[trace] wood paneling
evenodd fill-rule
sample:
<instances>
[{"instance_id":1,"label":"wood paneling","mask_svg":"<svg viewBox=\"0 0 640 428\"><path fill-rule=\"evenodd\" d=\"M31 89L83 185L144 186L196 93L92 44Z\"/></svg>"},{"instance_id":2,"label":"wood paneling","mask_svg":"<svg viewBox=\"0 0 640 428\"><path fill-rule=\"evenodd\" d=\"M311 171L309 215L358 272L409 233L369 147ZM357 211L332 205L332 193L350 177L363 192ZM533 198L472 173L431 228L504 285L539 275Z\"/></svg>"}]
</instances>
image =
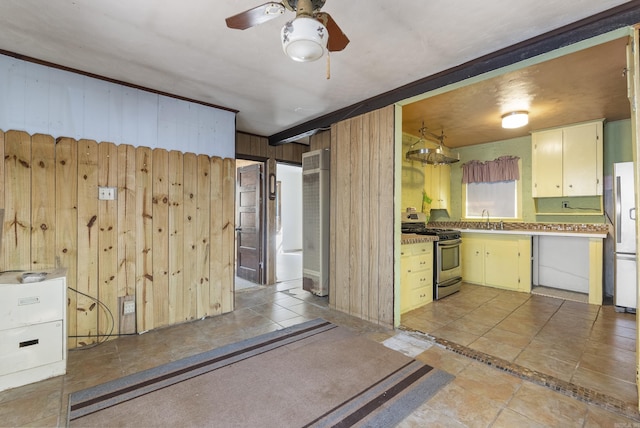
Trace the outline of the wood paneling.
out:
<instances>
[{"instance_id":1,"label":"wood paneling","mask_svg":"<svg viewBox=\"0 0 640 428\"><path fill-rule=\"evenodd\" d=\"M209 286L210 264L210 196L211 188L210 177L211 173L210 161L208 157L200 154L197 158L197 173L196 177L197 181L196 212L196 270L197 292L197 317L199 318L210 315L210 290Z\"/></svg>"},{"instance_id":2,"label":"wood paneling","mask_svg":"<svg viewBox=\"0 0 640 428\"><path fill-rule=\"evenodd\" d=\"M183 154L177 151L170 151L169 157L169 249L177 249L169 252L169 295L168 299L169 305L169 325L186 319L184 313L184 300L185 294L182 288L185 286L184 279L184 251L180 250L184 248L184 193L183 189L184 169Z\"/></svg>"},{"instance_id":3,"label":"wood paneling","mask_svg":"<svg viewBox=\"0 0 640 428\"><path fill-rule=\"evenodd\" d=\"M4 223L1 270L63 267L68 271L68 347L73 348L97 343L120 334L140 332L201 317L233 310L233 285L235 182L235 160L155 149L88 140L61 138L56 142L50 136L8 131L0 134L0 151L5 153L2 178L4 183L0 205L8 208ZM98 186L117 187L116 200L98 200ZM135 314L122 314L124 301L135 302ZM210 264L212 248L215 255L215 265Z\"/></svg>"},{"instance_id":4,"label":"wood paneling","mask_svg":"<svg viewBox=\"0 0 640 428\"><path fill-rule=\"evenodd\" d=\"M11 269L30 269L30 247L31 191L31 144L30 137L27 133L19 131L8 131L5 135L5 149L4 166L5 174L4 184L5 198L4 205L5 209L3 233L2 252L4 266L11 266Z\"/></svg>"},{"instance_id":5,"label":"wood paneling","mask_svg":"<svg viewBox=\"0 0 640 428\"><path fill-rule=\"evenodd\" d=\"M183 167L184 171L183 182L183 203L184 207L183 212L184 254L183 295L183 320L192 320L196 318L197 314L197 273L196 269L197 265L197 231L196 227L197 207L197 156L192 153L186 153L183 158Z\"/></svg>"},{"instance_id":6,"label":"wood paneling","mask_svg":"<svg viewBox=\"0 0 640 428\"><path fill-rule=\"evenodd\" d=\"M332 266L330 276L330 305L336 309L373 322L389 326L393 326L393 295L394 278L393 267L394 199L393 195L394 167L394 108L392 106L332 125L331 132L331 241L330 262Z\"/></svg>"},{"instance_id":7,"label":"wood paneling","mask_svg":"<svg viewBox=\"0 0 640 428\"><path fill-rule=\"evenodd\" d=\"M76 332L79 336L77 345L82 346L96 343L98 331L98 305L97 300L99 295L98 284L98 190L98 146L95 141L83 139L78 142L78 166L77 170L78 192L77 206L78 210L78 246L77 299L77 324Z\"/></svg>"},{"instance_id":8,"label":"wood paneling","mask_svg":"<svg viewBox=\"0 0 640 428\"><path fill-rule=\"evenodd\" d=\"M323 149L330 149L331 145L331 131L321 131L309 137L310 151L313 151Z\"/></svg>"},{"instance_id":9,"label":"wood paneling","mask_svg":"<svg viewBox=\"0 0 640 428\"><path fill-rule=\"evenodd\" d=\"M136 162L135 148L131 145L119 145L117 149L118 155L118 181L117 186L118 202L117 207L118 233L117 296L127 300L135 300L136 281ZM125 315L121 313L119 327L120 334L130 334L136 332L136 322L135 314Z\"/></svg>"},{"instance_id":10,"label":"wood paneling","mask_svg":"<svg viewBox=\"0 0 640 428\"><path fill-rule=\"evenodd\" d=\"M216 314L221 312L222 289L222 285L224 281L223 274L222 239L224 220L221 216L212 216L210 224L211 230L211 248L209 296L209 313ZM222 187L224 176L222 159L216 158L211 160L210 169L210 173L214 182L220 185L212 186L211 191L210 206L211 212L223 212L223 202Z\"/></svg>"},{"instance_id":11,"label":"wood paneling","mask_svg":"<svg viewBox=\"0 0 640 428\"><path fill-rule=\"evenodd\" d=\"M235 250L235 175L236 167L234 159L225 158L223 161L223 171L222 194L223 201L222 212L223 221L222 230L222 273L223 281L221 285L221 312L224 313L234 310Z\"/></svg>"},{"instance_id":12,"label":"wood paneling","mask_svg":"<svg viewBox=\"0 0 640 428\"><path fill-rule=\"evenodd\" d=\"M118 257L117 250L117 213L117 200L99 200L98 205L97 233L98 241L98 298L106 307L98 306L98 332L101 337L119 331L118 303L117 270ZM98 145L98 187L117 187L117 149L114 143L103 142ZM96 194L92 194L93 199L97 199ZM115 312L106 308L116 308Z\"/></svg>"},{"instance_id":13,"label":"wood paneling","mask_svg":"<svg viewBox=\"0 0 640 428\"><path fill-rule=\"evenodd\" d=\"M239 132L236 135L236 157L243 159L262 161L269 159L273 159L279 162L302 165L302 154L309 151L309 146L302 144L292 143L275 146L269 145L268 138Z\"/></svg>"},{"instance_id":14,"label":"wood paneling","mask_svg":"<svg viewBox=\"0 0 640 428\"><path fill-rule=\"evenodd\" d=\"M154 328L153 315L153 264L152 237L153 233L152 224L152 190L153 186L152 175L152 150L147 147L137 147L136 152L136 174L135 178L136 186L136 316L137 330L143 332Z\"/></svg>"},{"instance_id":15,"label":"wood paneling","mask_svg":"<svg viewBox=\"0 0 640 428\"><path fill-rule=\"evenodd\" d=\"M77 346L76 334L77 330L77 293L70 291L77 289L78 237L78 212L77 208L78 192L78 144L76 140L68 138L62 138L57 141L55 148L55 186L56 209L55 213L56 219L56 240L55 247L56 267L65 267L67 271L67 321L68 329L70 336L67 341L67 345L71 350Z\"/></svg>"},{"instance_id":16,"label":"wood paneling","mask_svg":"<svg viewBox=\"0 0 640 428\"><path fill-rule=\"evenodd\" d=\"M31 155L32 159L31 178L31 269L51 268L55 266L55 153L55 146L53 137L41 134L35 134L31 140Z\"/></svg>"},{"instance_id":17,"label":"wood paneling","mask_svg":"<svg viewBox=\"0 0 640 428\"><path fill-rule=\"evenodd\" d=\"M153 169L152 174L153 179L152 206L153 232L152 236L153 254L152 260L153 270L153 293L154 327L169 325L169 232L169 174L168 151L161 149L153 149L152 154Z\"/></svg>"}]
</instances>

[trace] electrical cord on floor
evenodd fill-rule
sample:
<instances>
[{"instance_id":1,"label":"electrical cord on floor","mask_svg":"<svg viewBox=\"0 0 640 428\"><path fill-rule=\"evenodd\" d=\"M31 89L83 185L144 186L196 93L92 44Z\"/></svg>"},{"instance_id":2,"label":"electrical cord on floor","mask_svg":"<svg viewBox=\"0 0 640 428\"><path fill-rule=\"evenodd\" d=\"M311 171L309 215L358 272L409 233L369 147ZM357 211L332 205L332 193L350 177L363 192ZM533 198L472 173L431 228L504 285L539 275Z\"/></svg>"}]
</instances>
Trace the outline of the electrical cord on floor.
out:
<instances>
[{"instance_id":1,"label":"electrical cord on floor","mask_svg":"<svg viewBox=\"0 0 640 428\"><path fill-rule=\"evenodd\" d=\"M108 334L101 334L81 336L67 336L70 337L95 337L99 340L93 344L79 348L74 348L74 350L84 350L93 348L107 341L111 337L113 336L113 331L115 327L115 320L113 314L107 306L103 302L96 298L71 287L68 287L69 290L73 291L78 294L88 298L95 302L104 309L109 316L111 322L111 326ZM104 337L104 340L100 341L99 337Z\"/></svg>"}]
</instances>

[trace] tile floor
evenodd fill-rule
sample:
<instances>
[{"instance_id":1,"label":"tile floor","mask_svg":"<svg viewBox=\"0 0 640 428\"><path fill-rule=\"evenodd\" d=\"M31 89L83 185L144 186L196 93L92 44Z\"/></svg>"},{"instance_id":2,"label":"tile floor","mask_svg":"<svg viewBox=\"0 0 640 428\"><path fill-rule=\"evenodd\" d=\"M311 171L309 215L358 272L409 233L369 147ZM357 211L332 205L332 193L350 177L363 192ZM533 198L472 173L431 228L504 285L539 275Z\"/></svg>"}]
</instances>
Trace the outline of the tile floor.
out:
<instances>
[{"instance_id":1,"label":"tile floor","mask_svg":"<svg viewBox=\"0 0 640 428\"><path fill-rule=\"evenodd\" d=\"M616 313L613 306L601 306L551 297L513 292L467 284L463 284L461 292L402 315L402 325L408 329L428 334L437 342L461 354L500 367L504 370L561 389L574 396L598 401L607 406L619 408L633 415L637 412L638 395L635 383L636 363L636 315L627 313Z\"/></svg>"},{"instance_id":2,"label":"tile floor","mask_svg":"<svg viewBox=\"0 0 640 428\"><path fill-rule=\"evenodd\" d=\"M558 375L576 381L590 378L592 372L605 379L627 376L627 352L620 354L609 351L612 347L634 353L628 349L634 343L627 336L635 327L634 316L614 316L605 309L577 307L571 303L485 290L479 287L465 286L463 292L406 315L407 323L442 335L441 342L455 339L463 351L453 350L433 339L425 343L425 350L415 358L456 375L454 380L401 423L403 427L441 426L446 427L506 427L523 426L594 427L598 426L625 427L640 426L640 415L609 411L603 406L569 396L464 355L465 350L487 349L487 341L494 340L490 350L516 362L536 364L536 354L552 348L557 351L549 357L561 361L570 360L567 349L583 349L574 371L557 371ZM255 287L236 292L236 309L233 313L109 341L90 349L70 351L66 375L0 393L0 426L65 426L67 397L71 392L219 346L318 317L352 329L375 341L382 342L398 333L327 308L327 299L313 296L301 289L300 279L268 287ZM548 316L546 322L537 321L536 313ZM606 374L599 371L601 366L611 367ZM566 344L565 348L555 348L556 343ZM530 339L527 345L522 342L528 334ZM615 372L613 366L619 366L621 373ZM424 340L425 335L411 333ZM624 399L632 399L630 391ZM522 352L512 350L519 346Z\"/></svg>"}]
</instances>

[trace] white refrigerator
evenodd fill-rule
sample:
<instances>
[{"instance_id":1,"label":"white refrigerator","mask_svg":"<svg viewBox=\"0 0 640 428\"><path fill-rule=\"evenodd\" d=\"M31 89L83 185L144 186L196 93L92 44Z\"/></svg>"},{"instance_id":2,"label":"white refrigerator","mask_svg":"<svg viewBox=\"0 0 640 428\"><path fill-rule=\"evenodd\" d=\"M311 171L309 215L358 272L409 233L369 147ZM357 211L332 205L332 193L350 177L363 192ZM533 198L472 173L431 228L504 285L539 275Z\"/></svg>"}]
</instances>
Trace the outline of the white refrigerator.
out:
<instances>
[{"instance_id":1,"label":"white refrigerator","mask_svg":"<svg viewBox=\"0 0 640 428\"><path fill-rule=\"evenodd\" d=\"M636 214L634 184L634 169L633 162L614 163L614 225L615 247L615 271L614 304L618 311L628 311L635 312L637 305L637 280L636 257Z\"/></svg>"}]
</instances>

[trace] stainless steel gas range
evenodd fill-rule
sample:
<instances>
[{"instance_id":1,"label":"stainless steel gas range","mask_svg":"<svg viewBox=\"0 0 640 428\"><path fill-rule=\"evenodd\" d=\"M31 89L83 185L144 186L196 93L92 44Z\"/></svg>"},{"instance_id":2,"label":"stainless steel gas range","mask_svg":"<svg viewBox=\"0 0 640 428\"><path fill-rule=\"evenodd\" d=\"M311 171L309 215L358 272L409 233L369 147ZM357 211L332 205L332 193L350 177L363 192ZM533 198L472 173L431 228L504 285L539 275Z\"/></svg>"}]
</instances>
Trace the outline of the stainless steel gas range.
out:
<instances>
[{"instance_id":1,"label":"stainless steel gas range","mask_svg":"<svg viewBox=\"0 0 640 428\"><path fill-rule=\"evenodd\" d=\"M462 281L461 270L461 245L462 241L460 232L456 230L427 227L424 214L420 213L403 213L402 226L402 233L413 233L421 235L430 235L437 236L438 240L434 242L434 288L434 301L452 294L460 290Z\"/></svg>"}]
</instances>

